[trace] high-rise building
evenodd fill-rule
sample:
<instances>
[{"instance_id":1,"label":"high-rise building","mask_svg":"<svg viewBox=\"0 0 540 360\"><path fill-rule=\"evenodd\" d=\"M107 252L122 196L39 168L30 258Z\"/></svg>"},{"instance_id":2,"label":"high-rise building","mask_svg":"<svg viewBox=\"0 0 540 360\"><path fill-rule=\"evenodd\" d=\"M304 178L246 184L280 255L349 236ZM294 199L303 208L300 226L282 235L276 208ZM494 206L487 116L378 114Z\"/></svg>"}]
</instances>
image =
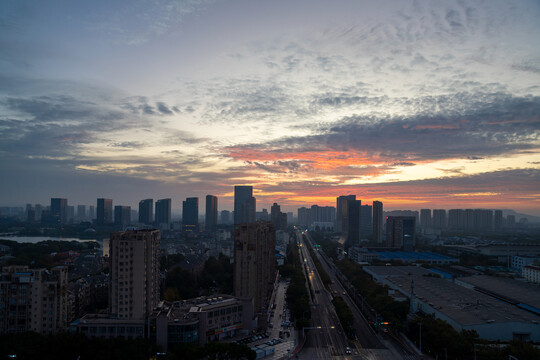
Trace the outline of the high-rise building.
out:
<instances>
[{"instance_id":1,"label":"high-rise building","mask_svg":"<svg viewBox=\"0 0 540 360\"><path fill-rule=\"evenodd\" d=\"M234 199L234 224L240 224L244 223L255 222L256 216L256 200L253 196L253 186L235 186L234 189L235 196Z\"/></svg>"},{"instance_id":2,"label":"high-rise building","mask_svg":"<svg viewBox=\"0 0 540 360\"><path fill-rule=\"evenodd\" d=\"M261 209L263 210L259 212L258 210L256 213L256 221L260 220L264 221L268 221L270 220L270 216L267 210L268 209Z\"/></svg>"},{"instance_id":3,"label":"high-rise building","mask_svg":"<svg viewBox=\"0 0 540 360\"><path fill-rule=\"evenodd\" d=\"M112 199L98 198L97 201L97 206L96 223L99 225L110 224L113 220L113 205Z\"/></svg>"},{"instance_id":4,"label":"high-rise building","mask_svg":"<svg viewBox=\"0 0 540 360\"><path fill-rule=\"evenodd\" d=\"M420 212L420 222L423 229L430 229L432 226L431 209L421 209Z\"/></svg>"},{"instance_id":5,"label":"high-rise building","mask_svg":"<svg viewBox=\"0 0 540 360\"><path fill-rule=\"evenodd\" d=\"M109 310L111 315L119 319L143 320L152 313L152 309L159 303L160 287L160 234L159 230L142 229L144 230L133 230L111 233L109 246L111 267L110 275L111 275Z\"/></svg>"},{"instance_id":6,"label":"high-rise building","mask_svg":"<svg viewBox=\"0 0 540 360\"><path fill-rule=\"evenodd\" d=\"M118 205L114 207L114 221L115 225L119 225L123 227L129 225L131 222L131 207L129 206L122 206Z\"/></svg>"},{"instance_id":7,"label":"high-rise building","mask_svg":"<svg viewBox=\"0 0 540 360\"><path fill-rule=\"evenodd\" d=\"M275 259L276 231L273 222L267 222L259 221L255 223L244 223L235 226L234 235L234 295L238 297L248 297L253 298L255 313L260 315L265 314L272 291L276 268Z\"/></svg>"},{"instance_id":8,"label":"high-rise building","mask_svg":"<svg viewBox=\"0 0 540 360\"><path fill-rule=\"evenodd\" d=\"M92 205L89 206L88 217L90 219L95 219L96 217L95 211L95 207Z\"/></svg>"},{"instance_id":9,"label":"high-rise building","mask_svg":"<svg viewBox=\"0 0 540 360\"><path fill-rule=\"evenodd\" d=\"M220 214L221 219L221 223L224 224L229 224L231 221L231 212L227 210L222 210Z\"/></svg>"},{"instance_id":10,"label":"high-rise building","mask_svg":"<svg viewBox=\"0 0 540 360\"><path fill-rule=\"evenodd\" d=\"M432 225L434 229L438 229L441 230L446 228L446 210L442 209L434 209L433 212Z\"/></svg>"},{"instance_id":11,"label":"high-rise building","mask_svg":"<svg viewBox=\"0 0 540 360\"><path fill-rule=\"evenodd\" d=\"M466 227L466 212L462 209L450 209L448 212L448 228L451 229L464 230Z\"/></svg>"},{"instance_id":12,"label":"high-rise building","mask_svg":"<svg viewBox=\"0 0 540 360\"><path fill-rule=\"evenodd\" d=\"M415 244L415 231L416 219L412 216L387 216L386 221L386 225L387 247L396 248L400 248L406 251L413 251Z\"/></svg>"},{"instance_id":13,"label":"high-rise building","mask_svg":"<svg viewBox=\"0 0 540 360\"><path fill-rule=\"evenodd\" d=\"M342 209L342 232L339 242L343 244L346 250L351 247L359 245L360 241L360 224L361 204L361 200L354 200L350 199L346 201L342 201L340 205Z\"/></svg>"},{"instance_id":14,"label":"high-rise building","mask_svg":"<svg viewBox=\"0 0 540 360\"><path fill-rule=\"evenodd\" d=\"M382 244L383 240L383 203L379 201L373 201L372 208L373 206L373 214L372 218L373 224L373 241L378 244Z\"/></svg>"},{"instance_id":15,"label":"high-rise building","mask_svg":"<svg viewBox=\"0 0 540 360\"><path fill-rule=\"evenodd\" d=\"M148 225L152 224L154 220L153 207L153 199L144 199L139 202L139 223Z\"/></svg>"},{"instance_id":16,"label":"high-rise building","mask_svg":"<svg viewBox=\"0 0 540 360\"><path fill-rule=\"evenodd\" d=\"M503 215L502 210L495 210L494 215L494 228L495 230L499 230L502 229L503 225Z\"/></svg>"},{"instance_id":17,"label":"high-rise building","mask_svg":"<svg viewBox=\"0 0 540 360\"><path fill-rule=\"evenodd\" d=\"M82 221L86 219L86 206L84 205L78 205L77 208L77 217L79 221Z\"/></svg>"},{"instance_id":18,"label":"high-rise building","mask_svg":"<svg viewBox=\"0 0 540 360\"><path fill-rule=\"evenodd\" d=\"M205 213L206 211L205 220L205 226L206 230L215 230L218 222L217 220L218 216L218 197L211 195L206 195L206 206Z\"/></svg>"},{"instance_id":19,"label":"high-rise building","mask_svg":"<svg viewBox=\"0 0 540 360\"><path fill-rule=\"evenodd\" d=\"M184 231L198 231L198 197L185 198L187 199L182 203L182 210L183 208L182 217L182 225Z\"/></svg>"},{"instance_id":20,"label":"high-rise building","mask_svg":"<svg viewBox=\"0 0 540 360\"><path fill-rule=\"evenodd\" d=\"M171 221L171 199L169 198L167 199L161 199L156 201L155 206L155 222L157 225L162 224L169 224Z\"/></svg>"},{"instance_id":21,"label":"high-rise building","mask_svg":"<svg viewBox=\"0 0 540 360\"><path fill-rule=\"evenodd\" d=\"M516 223L515 220L515 215L507 215L506 220L506 224L507 228L511 228L509 229L515 228Z\"/></svg>"},{"instance_id":22,"label":"high-rise building","mask_svg":"<svg viewBox=\"0 0 540 360\"><path fill-rule=\"evenodd\" d=\"M37 221L41 221L42 214L43 208L44 207L40 204L35 204L34 208L35 210L35 220Z\"/></svg>"},{"instance_id":23,"label":"high-rise building","mask_svg":"<svg viewBox=\"0 0 540 360\"><path fill-rule=\"evenodd\" d=\"M298 209L298 221L299 225L303 226L307 226L311 223L309 222L310 218L310 209L309 209L305 207L302 207Z\"/></svg>"},{"instance_id":24,"label":"high-rise building","mask_svg":"<svg viewBox=\"0 0 540 360\"><path fill-rule=\"evenodd\" d=\"M362 205L360 209L360 237L364 237L372 235L373 230L372 215L372 206L366 205Z\"/></svg>"},{"instance_id":25,"label":"high-rise building","mask_svg":"<svg viewBox=\"0 0 540 360\"><path fill-rule=\"evenodd\" d=\"M55 333L66 329L68 320L67 301L68 272L66 267L58 266L51 269L30 269L26 266L15 265L3 267L0 276L0 333L19 333L30 331L46 334Z\"/></svg>"},{"instance_id":26,"label":"high-rise building","mask_svg":"<svg viewBox=\"0 0 540 360\"><path fill-rule=\"evenodd\" d=\"M347 201L352 200L356 200L356 195L343 195L336 198L336 223L335 230L341 233L344 229L344 224L346 212L347 206L346 208Z\"/></svg>"},{"instance_id":27,"label":"high-rise building","mask_svg":"<svg viewBox=\"0 0 540 360\"><path fill-rule=\"evenodd\" d=\"M67 209L67 221L68 223L72 223L74 221L75 217L75 207L73 206L69 206L68 204Z\"/></svg>"},{"instance_id":28,"label":"high-rise building","mask_svg":"<svg viewBox=\"0 0 540 360\"><path fill-rule=\"evenodd\" d=\"M68 215L68 200L64 198L51 198L50 213L50 217L55 219L58 223L63 224L67 223Z\"/></svg>"},{"instance_id":29,"label":"high-rise building","mask_svg":"<svg viewBox=\"0 0 540 360\"><path fill-rule=\"evenodd\" d=\"M465 209L465 229L468 230L473 230L475 226L474 221L474 210L472 209Z\"/></svg>"}]
</instances>

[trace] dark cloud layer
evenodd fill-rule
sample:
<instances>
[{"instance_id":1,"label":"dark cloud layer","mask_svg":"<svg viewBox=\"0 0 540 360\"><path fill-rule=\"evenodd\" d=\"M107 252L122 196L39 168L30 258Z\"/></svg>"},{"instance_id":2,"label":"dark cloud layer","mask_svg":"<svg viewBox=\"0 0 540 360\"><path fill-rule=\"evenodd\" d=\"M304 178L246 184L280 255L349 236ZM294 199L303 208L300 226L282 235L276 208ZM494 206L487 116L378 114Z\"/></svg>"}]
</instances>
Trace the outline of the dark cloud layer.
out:
<instances>
[{"instance_id":1,"label":"dark cloud layer","mask_svg":"<svg viewBox=\"0 0 540 360\"><path fill-rule=\"evenodd\" d=\"M289 137L261 144L246 145L244 149L257 149L277 153L334 150L338 151L367 153L386 161L398 158L405 162L454 158L477 158L510 154L534 149L540 146L540 98L531 96L527 97L518 97L502 94L489 95L490 102L486 103L479 102L464 112L422 114L406 117L383 118L359 116L348 116L334 123L323 126L315 123L313 130L315 134L303 137Z\"/></svg>"}]
</instances>

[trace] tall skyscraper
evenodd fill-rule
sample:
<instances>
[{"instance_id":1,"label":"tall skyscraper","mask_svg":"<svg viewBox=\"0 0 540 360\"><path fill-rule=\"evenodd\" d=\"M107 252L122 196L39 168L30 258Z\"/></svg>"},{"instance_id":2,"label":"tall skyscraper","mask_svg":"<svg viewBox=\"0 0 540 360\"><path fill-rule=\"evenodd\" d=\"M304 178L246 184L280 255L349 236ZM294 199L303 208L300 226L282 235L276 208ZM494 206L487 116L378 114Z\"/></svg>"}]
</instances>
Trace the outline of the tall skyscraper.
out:
<instances>
[{"instance_id":1,"label":"tall skyscraper","mask_svg":"<svg viewBox=\"0 0 540 360\"><path fill-rule=\"evenodd\" d=\"M160 289L160 230L148 230L144 229L111 233L110 240L111 282L109 308L110 314L119 319L144 320L152 311L159 301Z\"/></svg>"},{"instance_id":2,"label":"tall skyscraper","mask_svg":"<svg viewBox=\"0 0 540 360\"><path fill-rule=\"evenodd\" d=\"M68 215L68 203L67 199L63 198L51 198L50 213L51 218L54 218L58 223L63 224L67 223Z\"/></svg>"},{"instance_id":3,"label":"tall skyscraper","mask_svg":"<svg viewBox=\"0 0 540 360\"><path fill-rule=\"evenodd\" d=\"M428 229L432 227L431 209L421 209L420 212L420 219L421 227L424 229Z\"/></svg>"},{"instance_id":4,"label":"tall skyscraper","mask_svg":"<svg viewBox=\"0 0 540 360\"><path fill-rule=\"evenodd\" d=\"M280 222L281 220L281 216L280 205L276 203L273 203L270 214L271 220L273 222L276 229L277 230L281 230Z\"/></svg>"},{"instance_id":5,"label":"tall skyscraper","mask_svg":"<svg viewBox=\"0 0 540 360\"><path fill-rule=\"evenodd\" d=\"M372 206L366 205L362 205L360 209L360 237L364 237L372 235L373 230L372 215Z\"/></svg>"},{"instance_id":6,"label":"tall skyscraper","mask_svg":"<svg viewBox=\"0 0 540 360\"><path fill-rule=\"evenodd\" d=\"M276 268L275 259L275 247L276 243L275 232L275 228L272 222L267 222L259 221L255 223L243 223L235 227L234 234L234 295L240 297L248 297L253 298L255 313L261 315L265 314L272 291Z\"/></svg>"},{"instance_id":7,"label":"tall skyscraper","mask_svg":"<svg viewBox=\"0 0 540 360\"><path fill-rule=\"evenodd\" d=\"M244 223L255 222L256 216L256 200L253 196L253 186L235 186L234 189L235 194L234 201L234 224L239 224Z\"/></svg>"},{"instance_id":8,"label":"tall skyscraper","mask_svg":"<svg viewBox=\"0 0 540 360\"><path fill-rule=\"evenodd\" d=\"M386 225L387 247L396 248L400 248L406 251L413 251L415 244L415 230L416 220L414 216L388 216L386 219Z\"/></svg>"},{"instance_id":9,"label":"tall skyscraper","mask_svg":"<svg viewBox=\"0 0 540 360\"><path fill-rule=\"evenodd\" d=\"M442 209L434 209L433 212L432 224L434 229L445 229L446 227L446 210Z\"/></svg>"},{"instance_id":10,"label":"tall skyscraper","mask_svg":"<svg viewBox=\"0 0 540 360\"><path fill-rule=\"evenodd\" d=\"M144 199L146 200L141 200L139 203L139 223L148 225L152 224L154 220L153 207L153 199Z\"/></svg>"},{"instance_id":11,"label":"tall skyscraper","mask_svg":"<svg viewBox=\"0 0 540 360\"><path fill-rule=\"evenodd\" d=\"M462 209L450 209L448 212L448 228L450 229L459 230L463 230L465 229L466 219L466 214L464 210Z\"/></svg>"},{"instance_id":12,"label":"tall skyscraper","mask_svg":"<svg viewBox=\"0 0 540 360\"><path fill-rule=\"evenodd\" d=\"M129 206L122 206L118 205L114 207L114 221L115 225L118 225L123 227L129 225L131 222L131 207Z\"/></svg>"},{"instance_id":13,"label":"tall skyscraper","mask_svg":"<svg viewBox=\"0 0 540 360\"><path fill-rule=\"evenodd\" d=\"M98 198L97 201L97 206L96 223L99 225L110 224L113 220L113 205L112 199Z\"/></svg>"},{"instance_id":14,"label":"tall skyscraper","mask_svg":"<svg viewBox=\"0 0 540 360\"><path fill-rule=\"evenodd\" d=\"M299 225L308 227L307 226L311 223L309 222L310 218L310 209L309 209L305 207L302 207L298 209L298 221Z\"/></svg>"},{"instance_id":15,"label":"tall skyscraper","mask_svg":"<svg viewBox=\"0 0 540 360\"><path fill-rule=\"evenodd\" d=\"M373 213L372 220L373 218L373 241L378 244L382 244L383 240L383 203L379 201L373 201L372 207Z\"/></svg>"},{"instance_id":16,"label":"tall skyscraper","mask_svg":"<svg viewBox=\"0 0 540 360\"><path fill-rule=\"evenodd\" d=\"M343 244L346 250L351 247L359 245L360 241L360 224L361 204L361 200L355 200L349 199L342 202L340 205L342 209L342 229L341 236L339 241Z\"/></svg>"},{"instance_id":17,"label":"tall skyscraper","mask_svg":"<svg viewBox=\"0 0 540 360\"><path fill-rule=\"evenodd\" d=\"M84 205L78 205L77 208L77 217L79 221L82 221L86 219L86 206Z\"/></svg>"},{"instance_id":18,"label":"tall skyscraper","mask_svg":"<svg viewBox=\"0 0 540 360\"><path fill-rule=\"evenodd\" d=\"M89 206L88 214L88 218L91 219L95 219L96 217L95 211L95 207L92 205Z\"/></svg>"},{"instance_id":19,"label":"tall skyscraper","mask_svg":"<svg viewBox=\"0 0 540 360\"><path fill-rule=\"evenodd\" d=\"M193 197L191 198L186 198L182 205L183 210L182 217L182 224L184 231L198 231L198 197Z\"/></svg>"},{"instance_id":20,"label":"tall skyscraper","mask_svg":"<svg viewBox=\"0 0 540 360\"><path fill-rule=\"evenodd\" d=\"M156 201L155 206L155 222L157 225L162 224L169 224L171 221L171 199L169 198L167 199L161 199Z\"/></svg>"},{"instance_id":21,"label":"tall skyscraper","mask_svg":"<svg viewBox=\"0 0 540 360\"><path fill-rule=\"evenodd\" d=\"M502 210L495 210L494 215L494 228L495 230L499 230L502 229L503 225L503 215Z\"/></svg>"},{"instance_id":22,"label":"tall skyscraper","mask_svg":"<svg viewBox=\"0 0 540 360\"><path fill-rule=\"evenodd\" d=\"M205 226L206 230L215 230L217 225L218 211L218 197L211 195L207 195L206 198L205 221Z\"/></svg>"},{"instance_id":23,"label":"tall skyscraper","mask_svg":"<svg viewBox=\"0 0 540 360\"><path fill-rule=\"evenodd\" d=\"M336 198L336 223L335 230L339 232L343 232L344 228L344 223L346 215L346 211L347 207L346 208L347 201L352 200L356 200L356 195L343 195Z\"/></svg>"}]
</instances>

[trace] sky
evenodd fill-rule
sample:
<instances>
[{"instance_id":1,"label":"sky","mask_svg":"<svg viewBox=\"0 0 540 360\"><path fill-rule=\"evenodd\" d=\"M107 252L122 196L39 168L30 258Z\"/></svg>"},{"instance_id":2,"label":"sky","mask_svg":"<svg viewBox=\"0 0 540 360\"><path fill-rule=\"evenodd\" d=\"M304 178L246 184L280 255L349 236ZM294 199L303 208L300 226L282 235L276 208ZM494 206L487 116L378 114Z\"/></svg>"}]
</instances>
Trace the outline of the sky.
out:
<instances>
[{"instance_id":1,"label":"sky","mask_svg":"<svg viewBox=\"0 0 540 360\"><path fill-rule=\"evenodd\" d=\"M198 196L204 209L204 195L217 195L219 209L232 209L234 185L253 185L259 211L277 201L286 212L310 204L335 206L336 196L354 194L365 203L382 200L386 209L453 208L511 209L540 216L540 4L537 0L419 1L224 0L36 1L4 0L0 4L0 205L11 206L29 203L48 204L51 197L67 197L70 205L94 204L98 197L112 198L115 205L137 205L142 198L173 198L173 209L179 209L184 198Z\"/></svg>"}]
</instances>

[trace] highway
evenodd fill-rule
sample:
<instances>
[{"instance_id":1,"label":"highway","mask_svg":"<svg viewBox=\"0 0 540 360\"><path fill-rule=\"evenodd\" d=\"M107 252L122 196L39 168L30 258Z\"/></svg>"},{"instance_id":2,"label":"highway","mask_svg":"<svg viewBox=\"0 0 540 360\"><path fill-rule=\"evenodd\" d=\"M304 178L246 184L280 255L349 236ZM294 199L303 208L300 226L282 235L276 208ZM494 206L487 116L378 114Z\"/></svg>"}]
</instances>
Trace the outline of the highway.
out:
<instances>
[{"instance_id":1,"label":"highway","mask_svg":"<svg viewBox=\"0 0 540 360\"><path fill-rule=\"evenodd\" d=\"M369 326L368 322L350 295L358 296L353 288L329 259L320 251L315 252L323 268L331 278L332 282L330 286L331 293L327 291L319 275L301 232L297 232L297 237L300 247L301 261L304 261L304 269L306 273L306 277L311 285L313 297L311 303L312 317L311 321L312 327L320 327L320 329L311 329L307 336L305 348L302 352L303 358L317 359L399 359L408 360L421 359L399 339L391 334L378 334ZM331 301L334 295L342 297L353 313L356 340L350 341L345 335ZM313 249L313 242L308 232L304 233L310 245ZM370 310L366 304L365 313L370 315ZM351 354L345 353L348 346L351 350Z\"/></svg>"},{"instance_id":2,"label":"highway","mask_svg":"<svg viewBox=\"0 0 540 360\"><path fill-rule=\"evenodd\" d=\"M344 358L354 358L350 355L346 354L346 349L349 344L333 306L331 302L333 296L326 290L304 241L301 233L297 233L298 242L300 245L300 257L304 264L304 270L308 281L311 286L310 296L311 316L311 329L305 330L306 336L306 342L303 350L301 354L302 358L319 359Z\"/></svg>"}]
</instances>

